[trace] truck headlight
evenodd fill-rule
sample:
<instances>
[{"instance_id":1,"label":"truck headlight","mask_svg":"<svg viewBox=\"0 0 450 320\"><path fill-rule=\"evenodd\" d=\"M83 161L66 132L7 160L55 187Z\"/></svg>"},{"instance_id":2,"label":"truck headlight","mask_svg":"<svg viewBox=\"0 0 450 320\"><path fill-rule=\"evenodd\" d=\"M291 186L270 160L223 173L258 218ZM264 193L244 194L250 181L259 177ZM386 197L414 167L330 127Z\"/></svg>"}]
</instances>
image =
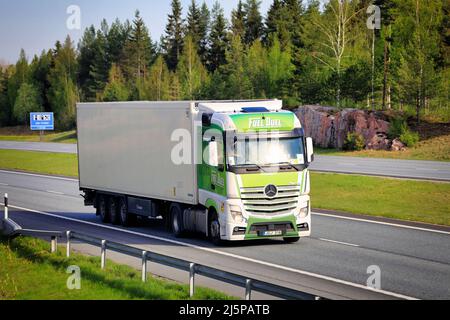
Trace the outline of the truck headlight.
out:
<instances>
[{"instance_id":1,"label":"truck headlight","mask_svg":"<svg viewBox=\"0 0 450 320\"><path fill-rule=\"evenodd\" d=\"M308 216L309 212L309 203L307 206L302 208L299 210L299 214L298 214L300 218L306 218Z\"/></svg>"},{"instance_id":2,"label":"truck headlight","mask_svg":"<svg viewBox=\"0 0 450 320\"><path fill-rule=\"evenodd\" d=\"M232 217L236 224L237 223L242 223L244 222L244 218L240 207L238 206L230 206L230 212Z\"/></svg>"}]
</instances>

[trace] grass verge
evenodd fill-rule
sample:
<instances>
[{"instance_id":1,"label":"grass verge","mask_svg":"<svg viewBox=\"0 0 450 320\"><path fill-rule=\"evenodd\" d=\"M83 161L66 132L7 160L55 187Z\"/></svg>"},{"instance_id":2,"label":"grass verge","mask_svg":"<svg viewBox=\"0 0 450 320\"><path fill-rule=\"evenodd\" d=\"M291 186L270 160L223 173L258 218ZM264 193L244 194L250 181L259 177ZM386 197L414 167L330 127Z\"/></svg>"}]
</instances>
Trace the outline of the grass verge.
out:
<instances>
[{"instance_id":1,"label":"grass verge","mask_svg":"<svg viewBox=\"0 0 450 320\"><path fill-rule=\"evenodd\" d=\"M352 175L317 173L311 173L311 200L314 208L334 210L413 221L444 225L450 225L450 183L441 183L384 178Z\"/></svg>"},{"instance_id":2,"label":"grass verge","mask_svg":"<svg viewBox=\"0 0 450 320\"><path fill-rule=\"evenodd\" d=\"M9 240L5 238L0 238L0 300L29 300L126 300L135 299L168 300L189 299L189 287L165 280L149 277L146 283L141 282L140 273L130 267L108 261L106 270L100 270L100 259L96 257L89 257L74 253L68 260L61 251L55 254L49 254L49 244L41 240L25 237L20 237L13 240ZM81 290L69 290L66 284L70 274L66 273L67 268L73 265L80 267L81 273ZM194 299L208 300L212 299L216 300L232 298L222 293L209 289L198 287Z\"/></svg>"},{"instance_id":3,"label":"grass verge","mask_svg":"<svg viewBox=\"0 0 450 320\"><path fill-rule=\"evenodd\" d=\"M316 154L323 155L344 156L361 157L384 158L396 159L415 160L449 161L450 161L450 135L444 135L419 142L414 148L410 148L404 151L367 150L357 151L343 151L332 149L315 148Z\"/></svg>"},{"instance_id":4,"label":"grass verge","mask_svg":"<svg viewBox=\"0 0 450 320\"><path fill-rule=\"evenodd\" d=\"M32 142L40 142L40 137L39 132L34 132L30 134L28 129L27 133L24 133L21 131L16 132L16 131L9 132L5 130L0 130L0 141L9 141ZM76 134L76 130L71 131L51 133L46 132L43 136L42 142L68 143L77 143Z\"/></svg>"},{"instance_id":5,"label":"grass verge","mask_svg":"<svg viewBox=\"0 0 450 320\"><path fill-rule=\"evenodd\" d=\"M77 155L73 154L54 153L12 150L0 150L0 168L5 169L19 170L42 173L44 174L61 175L76 177L78 173Z\"/></svg>"},{"instance_id":6,"label":"grass verge","mask_svg":"<svg viewBox=\"0 0 450 320\"><path fill-rule=\"evenodd\" d=\"M342 211L358 214L363 214L445 225L450 225L450 183L429 182L351 175L316 173L312 173L312 184L311 189L312 203L314 208ZM54 174L77 177L77 160L76 155L22 151L0 150L0 168L21 170L49 174Z\"/></svg>"}]
</instances>

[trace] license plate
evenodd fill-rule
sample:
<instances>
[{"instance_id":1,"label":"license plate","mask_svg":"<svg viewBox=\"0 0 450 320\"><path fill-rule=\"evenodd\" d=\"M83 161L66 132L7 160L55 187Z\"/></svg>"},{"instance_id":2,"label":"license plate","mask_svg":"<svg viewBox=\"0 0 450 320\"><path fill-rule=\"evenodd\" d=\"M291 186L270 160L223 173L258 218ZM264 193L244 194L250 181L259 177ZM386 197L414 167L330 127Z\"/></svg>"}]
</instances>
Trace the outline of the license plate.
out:
<instances>
[{"instance_id":1,"label":"license plate","mask_svg":"<svg viewBox=\"0 0 450 320\"><path fill-rule=\"evenodd\" d=\"M281 236L283 234L282 230L272 230L270 231L264 231L260 234L263 236Z\"/></svg>"}]
</instances>

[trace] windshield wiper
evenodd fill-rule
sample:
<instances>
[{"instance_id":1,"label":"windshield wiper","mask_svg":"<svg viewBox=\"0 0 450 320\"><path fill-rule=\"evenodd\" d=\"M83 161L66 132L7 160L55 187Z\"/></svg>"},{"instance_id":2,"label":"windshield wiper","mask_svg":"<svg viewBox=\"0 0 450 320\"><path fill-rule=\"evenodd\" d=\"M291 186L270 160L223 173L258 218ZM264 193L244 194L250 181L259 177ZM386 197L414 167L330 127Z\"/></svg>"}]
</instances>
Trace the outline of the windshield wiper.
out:
<instances>
[{"instance_id":1,"label":"windshield wiper","mask_svg":"<svg viewBox=\"0 0 450 320\"><path fill-rule=\"evenodd\" d=\"M256 167L257 169L265 172L265 170L260 166L256 164L240 164L236 166L249 167ZM249 168L246 168L247 171L253 171Z\"/></svg>"},{"instance_id":2,"label":"windshield wiper","mask_svg":"<svg viewBox=\"0 0 450 320\"><path fill-rule=\"evenodd\" d=\"M296 166L289 162L282 162L278 163L271 163L266 165L270 166L273 165L277 165L281 167L279 168L284 169L281 166L289 166L289 168L292 168L296 170L296 171L300 171Z\"/></svg>"}]
</instances>

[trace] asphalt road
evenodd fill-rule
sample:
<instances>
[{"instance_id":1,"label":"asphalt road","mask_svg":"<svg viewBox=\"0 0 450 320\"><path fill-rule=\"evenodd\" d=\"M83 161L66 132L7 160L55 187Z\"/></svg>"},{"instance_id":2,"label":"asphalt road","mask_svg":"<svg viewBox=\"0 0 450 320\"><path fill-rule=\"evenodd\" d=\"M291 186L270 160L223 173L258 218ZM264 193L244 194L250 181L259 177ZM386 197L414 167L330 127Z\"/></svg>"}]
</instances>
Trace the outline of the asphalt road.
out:
<instances>
[{"instance_id":1,"label":"asphalt road","mask_svg":"<svg viewBox=\"0 0 450 320\"><path fill-rule=\"evenodd\" d=\"M443 181L450 181L450 162L427 161L411 160L388 159L372 158L362 158L342 156L323 156L316 155L315 160L310 169L316 171L341 173L370 175L403 178L432 180ZM48 143L0 141L0 149L9 149L66 153L77 153L77 144Z\"/></svg>"},{"instance_id":2,"label":"asphalt road","mask_svg":"<svg viewBox=\"0 0 450 320\"><path fill-rule=\"evenodd\" d=\"M298 289L313 288L316 295L327 294L339 298L397 298L392 293L423 299L450 299L450 228L435 230L341 217L317 213L313 214L313 237L302 239L299 243L288 245L276 240L240 243L224 247L213 247L206 239L199 237L177 239L165 230L159 222L147 222L140 226L130 229L101 224L93 209L83 206L76 180L0 171L0 193L9 192L11 217L25 228L78 231L146 249L243 274ZM381 272L381 288L386 294L379 294L365 288L368 277L367 268L374 265L379 267ZM171 270L163 270L154 266L149 268L152 272L177 280L187 280L186 276ZM242 290L203 280L204 284L235 294L242 294ZM91 249L91 253L98 253L98 249Z\"/></svg>"}]
</instances>

